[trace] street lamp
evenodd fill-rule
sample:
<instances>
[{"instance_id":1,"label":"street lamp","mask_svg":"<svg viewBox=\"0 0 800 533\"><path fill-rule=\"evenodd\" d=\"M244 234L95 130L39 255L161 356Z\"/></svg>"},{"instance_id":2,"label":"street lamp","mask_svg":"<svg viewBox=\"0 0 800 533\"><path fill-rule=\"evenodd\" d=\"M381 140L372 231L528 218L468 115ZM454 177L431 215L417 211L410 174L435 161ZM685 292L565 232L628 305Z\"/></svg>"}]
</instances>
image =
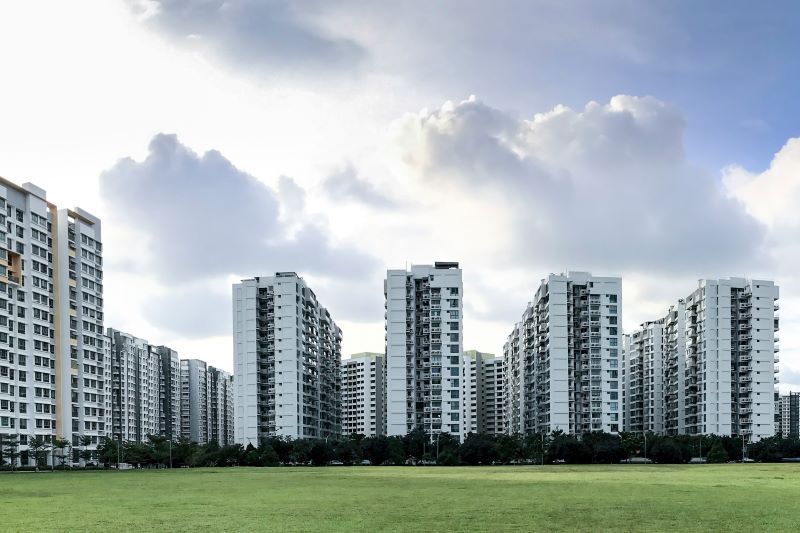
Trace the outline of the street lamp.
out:
<instances>
[{"instance_id":1,"label":"street lamp","mask_svg":"<svg viewBox=\"0 0 800 533\"><path fill-rule=\"evenodd\" d=\"M644 456L646 460L647 458L647 436L646 432L643 433L644 439Z\"/></svg>"}]
</instances>

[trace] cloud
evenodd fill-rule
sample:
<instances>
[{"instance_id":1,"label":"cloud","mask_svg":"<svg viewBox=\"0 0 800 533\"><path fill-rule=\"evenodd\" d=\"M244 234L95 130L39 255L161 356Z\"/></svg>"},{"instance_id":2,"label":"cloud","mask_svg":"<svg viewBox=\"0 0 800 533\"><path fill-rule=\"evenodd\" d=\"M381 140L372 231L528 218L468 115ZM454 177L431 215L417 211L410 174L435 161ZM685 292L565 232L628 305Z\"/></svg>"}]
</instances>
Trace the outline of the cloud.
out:
<instances>
[{"instance_id":1,"label":"cloud","mask_svg":"<svg viewBox=\"0 0 800 533\"><path fill-rule=\"evenodd\" d=\"M393 199L379 191L373 184L359 176L353 165L348 164L344 169L329 176L323 183L324 190L332 201L343 201L360 203L372 208L391 209L398 207L398 203Z\"/></svg>"},{"instance_id":2,"label":"cloud","mask_svg":"<svg viewBox=\"0 0 800 533\"><path fill-rule=\"evenodd\" d=\"M762 261L765 228L734 199L730 198L713 175L694 166L686 159L683 148L684 118L675 108L654 98L619 95L603 105L592 101L579 111L563 106L522 121L473 97L457 104L446 102L441 108L404 117L394 127L399 157L424 186L439 183L450 196L481 198L487 203L485 217L507 218L513 249L507 251L506 259L545 261L551 265L591 265L597 269L712 275L752 267Z\"/></svg>"},{"instance_id":3,"label":"cloud","mask_svg":"<svg viewBox=\"0 0 800 533\"><path fill-rule=\"evenodd\" d=\"M101 175L101 194L113 218L127 227L138 230L147 237L149 266L160 279L172 283L243 272L251 275L279 270L317 273L329 276L358 277L374 265L372 258L349 246L336 247L322 228L307 224L290 236L279 220L281 208L277 194L270 188L237 168L217 151L211 150L200 156L179 142L175 135L158 134L151 140L146 160L138 162L126 157ZM291 196L295 208L302 206L301 195L293 181L284 178L281 182L282 194Z\"/></svg>"},{"instance_id":4,"label":"cloud","mask_svg":"<svg viewBox=\"0 0 800 533\"><path fill-rule=\"evenodd\" d=\"M143 244L118 251L115 261L127 264L131 272L158 281L159 288L147 299L148 305L141 312L152 326L189 338L202 338L221 335L230 331L230 306L229 283L232 276L268 275L277 271L295 271L302 275L309 275L337 287L345 302L347 294L378 269L374 258L347 244L335 244L323 226L326 218L305 214L305 191L290 177L280 176L277 192L236 167L216 150L199 155L181 143L175 135L158 134L151 140L145 160L122 159L101 175L101 194L116 232L130 235L130 242ZM335 302L324 302L338 319L364 316L360 305L345 305L337 315Z\"/></svg>"},{"instance_id":5,"label":"cloud","mask_svg":"<svg viewBox=\"0 0 800 533\"><path fill-rule=\"evenodd\" d=\"M365 50L353 40L336 36L315 25L300 5L284 0L241 0L234 2L223 0L128 0L145 25L154 28L181 44L218 58L246 70L268 75L290 73L318 74L352 69L358 66L365 57Z\"/></svg>"},{"instance_id":6,"label":"cloud","mask_svg":"<svg viewBox=\"0 0 800 533\"><path fill-rule=\"evenodd\" d=\"M749 172L743 168L735 165L724 170L723 181L732 195L742 202L748 212L773 228L791 228L800 229L800 210L796 209L800 202L800 138L790 138L774 157L768 169L761 173Z\"/></svg>"},{"instance_id":7,"label":"cloud","mask_svg":"<svg viewBox=\"0 0 800 533\"><path fill-rule=\"evenodd\" d=\"M154 327L184 338L204 338L217 336L230 335L232 326L231 319L231 300L230 289L223 292L219 288L230 288L226 279L216 279L210 282L193 283L187 286L172 287L166 291L162 291L148 302L144 311L144 318Z\"/></svg>"}]
</instances>

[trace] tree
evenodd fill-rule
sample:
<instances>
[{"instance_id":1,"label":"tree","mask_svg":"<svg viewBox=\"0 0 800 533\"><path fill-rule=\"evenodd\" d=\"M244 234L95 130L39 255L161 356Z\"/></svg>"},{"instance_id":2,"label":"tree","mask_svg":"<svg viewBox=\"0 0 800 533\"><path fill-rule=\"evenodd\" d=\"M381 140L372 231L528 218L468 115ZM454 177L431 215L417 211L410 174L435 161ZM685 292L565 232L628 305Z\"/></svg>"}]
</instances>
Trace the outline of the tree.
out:
<instances>
[{"instance_id":1,"label":"tree","mask_svg":"<svg viewBox=\"0 0 800 533\"><path fill-rule=\"evenodd\" d=\"M272 467L280 465L278 454L269 444L264 443L258 448L259 456L259 466L263 466Z\"/></svg>"},{"instance_id":2,"label":"tree","mask_svg":"<svg viewBox=\"0 0 800 533\"><path fill-rule=\"evenodd\" d=\"M17 460L20 455L18 447L19 447L19 440L17 436L11 435L0 434L0 466L2 466L6 460L10 465L10 467L13 471L16 467Z\"/></svg>"},{"instance_id":3,"label":"tree","mask_svg":"<svg viewBox=\"0 0 800 533\"><path fill-rule=\"evenodd\" d=\"M98 447L98 458L104 465L116 464L121 452L118 441L110 437L103 440Z\"/></svg>"},{"instance_id":4,"label":"tree","mask_svg":"<svg viewBox=\"0 0 800 533\"><path fill-rule=\"evenodd\" d=\"M65 466L66 459L69 453L67 449L70 445L70 441L64 438L56 438L53 442L53 451L59 450L59 452L55 457L59 460L61 468Z\"/></svg>"},{"instance_id":5,"label":"tree","mask_svg":"<svg viewBox=\"0 0 800 533\"><path fill-rule=\"evenodd\" d=\"M709 463L723 463L727 462L729 458L727 453L721 442L718 440L715 441L707 455L706 460Z\"/></svg>"},{"instance_id":6,"label":"tree","mask_svg":"<svg viewBox=\"0 0 800 533\"><path fill-rule=\"evenodd\" d=\"M317 466L324 466L331 460L332 454L332 448L326 441L318 440L312 444L309 453L312 465Z\"/></svg>"},{"instance_id":7,"label":"tree","mask_svg":"<svg viewBox=\"0 0 800 533\"><path fill-rule=\"evenodd\" d=\"M689 462L692 454L688 445L682 445L675 440L664 436L663 438L656 438L654 442L649 448L647 456L657 463L664 464L680 464Z\"/></svg>"},{"instance_id":8,"label":"tree","mask_svg":"<svg viewBox=\"0 0 800 533\"><path fill-rule=\"evenodd\" d=\"M627 457L627 453L623 448L621 438L612 434L601 432L593 432L584 435L582 441L591 449L592 455L592 463L597 464L616 464Z\"/></svg>"},{"instance_id":9,"label":"tree","mask_svg":"<svg viewBox=\"0 0 800 533\"><path fill-rule=\"evenodd\" d=\"M524 459L523 450L523 442L519 434L509 435L502 434L495 437L497 448L497 460L504 464L516 463Z\"/></svg>"},{"instance_id":10,"label":"tree","mask_svg":"<svg viewBox=\"0 0 800 533\"><path fill-rule=\"evenodd\" d=\"M415 461L423 459L431 450L431 443L430 436L421 428L416 428L402 437L404 448L404 452L406 456L411 458Z\"/></svg>"},{"instance_id":11,"label":"tree","mask_svg":"<svg viewBox=\"0 0 800 533\"><path fill-rule=\"evenodd\" d=\"M464 442L459 449L459 455L461 463L471 465L486 465L494 463L498 457L497 445L490 435L470 433L466 438Z\"/></svg>"},{"instance_id":12,"label":"tree","mask_svg":"<svg viewBox=\"0 0 800 533\"><path fill-rule=\"evenodd\" d=\"M311 441L303 439L299 439L292 442L292 450L290 454L290 461L295 463L306 464L311 460L310 454L312 445Z\"/></svg>"},{"instance_id":13,"label":"tree","mask_svg":"<svg viewBox=\"0 0 800 533\"><path fill-rule=\"evenodd\" d=\"M88 436L80 435L78 442L80 447L79 458L84 461L84 465L89 462L92 458L93 451L87 448L92 445L92 437Z\"/></svg>"},{"instance_id":14,"label":"tree","mask_svg":"<svg viewBox=\"0 0 800 533\"><path fill-rule=\"evenodd\" d=\"M576 437L564 434L560 434L553 437L546 451L545 459L547 462L562 461L569 464L587 464L592 462L592 450L584 443L578 440Z\"/></svg>"},{"instance_id":15,"label":"tree","mask_svg":"<svg viewBox=\"0 0 800 533\"><path fill-rule=\"evenodd\" d=\"M40 435L33 435L28 442L28 447L31 453L36 468L46 466L47 460L46 456L47 452L48 444L44 437Z\"/></svg>"}]
</instances>

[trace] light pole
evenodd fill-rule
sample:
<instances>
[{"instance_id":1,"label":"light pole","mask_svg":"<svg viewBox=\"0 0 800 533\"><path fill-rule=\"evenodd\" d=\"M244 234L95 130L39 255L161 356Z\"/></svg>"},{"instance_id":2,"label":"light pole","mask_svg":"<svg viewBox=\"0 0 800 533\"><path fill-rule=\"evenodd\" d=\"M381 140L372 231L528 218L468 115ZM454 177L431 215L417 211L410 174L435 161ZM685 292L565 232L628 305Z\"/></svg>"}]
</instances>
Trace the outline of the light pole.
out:
<instances>
[{"instance_id":1,"label":"light pole","mask_svg":"<svg viewBox=\"0 0 800 533\"><path fill-rule=\"evenodd\" d=\"M170 469L172 469L173 468L172 463L172 439L170 436L169 445L169 461Z\"/></svg>"},{"instance_id":2,"label":"light pole","mask_svg":"<svg viewBox=\"0 0 800 533\"><path fill-rule=\"evenodd\" d=\"M541 435L541 463L542 467L544 465L545 445L545 435L543 432Z\"/></svg>"},{"instance_id":3,"label":"light pole","mask_svg":"<svg viewBox=\"0 0 800 533\"><path fill-rule=\"evenodd\" d=\"M644 458L647 459L647 436L646 432L643 434L644 438Z\"/></svg>"},{"instance_id":4,"label":"light pole","mask_svg":"<svg viewBox=\"0 0 800 533\"><path fill-rule=\"evenodd\" d=\"M745 436L743 433L742 438L742 461L743 463L746 458L746 451Z\"/></svg>"}]
</instances>

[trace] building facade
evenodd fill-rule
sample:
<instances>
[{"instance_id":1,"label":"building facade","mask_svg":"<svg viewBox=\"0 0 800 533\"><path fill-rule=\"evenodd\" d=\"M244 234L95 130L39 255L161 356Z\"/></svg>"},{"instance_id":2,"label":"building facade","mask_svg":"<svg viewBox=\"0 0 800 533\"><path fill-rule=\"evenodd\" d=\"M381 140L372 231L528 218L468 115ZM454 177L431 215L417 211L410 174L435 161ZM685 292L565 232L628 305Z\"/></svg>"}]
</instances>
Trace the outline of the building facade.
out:
<instances>
[{"instance_id":1,"label":"building facade","mask_svg":"<svg viewBox=\"0 0 800 533\"><path fill-rule=\"evenodd\" d=\"M178 352L166 346L156 346L155 350L159 357L160 361L159 392L159 434L173 441L177 440L180 436L180 416L181 386L180 363Z\"/></svg>"},{"instance_id":2,"label":"building facade","mask_svg":"<svg viewBox=\"0 0 800 533\"><path fill-rule=\"evenodd\" d=\"M198 359L181 359L180 364L181 386L180 419L181 437L190 441L202 444L208 443L209 437L210 399L209 393L210 385L210 378L206 362Z\"/></svg>"},{"instance_id":3,"label":"building facade","mask_svg":"<svg viewBox=\"0 0 800 533\"><path fill-rule=\"evenodd\" d=\"M28 461L28 441L37 436L50 443L57 437L76 443L89 441L88 449L95 449L106 435L108 382L103 333L103 275L101 225L99 219L80 209L59 209L47 200L45 191L31 184L18 185L0 177L0 334L0 433L18 438L21 464Z\"/></svg>"},{"instance_id":4,"label":"building facade","mask_svg":"<svg viewBox=\"0 0 800 533\"><path fill-rule=\"evenodd\" d=\"M697 289L670 309L665 317L647 324L628 337L625 364L626 428L632 432L650 431L670 435L713 434L740 437L747 441L754 441L774 435L776 431L774 391L777 381L778 324L777 311L778 288L772 281L731 278L700 280Z\"/></svg>"},{"instance_id":5,"label":"building facade","mask_svg":"<svg viewBox=\"0 0 800 533\"><path fill-rule=\"evenodd\" d=\"M342 332L302 278L291 272L280 272L272 276L249 279L233 285L235 436L236 443L256 445L266 437L281 436L296 438L320 438L335 437L341 434L340 373Z\"/></svg>"},{"instance_id":6,"label":"building facade","mask_svg":"<svg viewBox=\"0 0 800 533\"><path fill-rule=\"evenodd\" d=\"M479 432L496 435L505 433L505 386L504 359L497 357L484 360L483 364L481 396L480 400L481 414L481 423L479 427Z\"/></svg>"},{"instance_id":7,"label":"building facade","mask_svg":"<svg viewBox=\"0 0 800 533\"><path fill-rule=\"evenodd\" d=\"M791 393L783 395L778 395L776 399L776 434L784 438L800 438L800 393L789 392Z\"/></svg>"},{"instance_id":8,"label":"building facade","mask_svg":"<svg viewBox=\"0 0 800 533\"><path fill-rule=\"evenodd\" d=\"M647 433L665 434L665 432L664 355L664 320L645 323L633 333L625 336L625 346L622 365L624 424L625 431L638 434Z\"/></svg>"},{"instance_id":9,"label":"building facade","mask_svg":"<svg viewBox=\"0 0 800 533\"><path fill-rule=\"evenodd\" d=\"M342 424L342 431L344 435L358 435L373 436L385 434L384 405L385 392L384 385L385 375L384 354L365 352L352 355L350 359L342 360L341 368Z\"/></svg>"},{"instance_id":10,"label":"building facade","mask_svg":"<svg viewBox=\"0 0 800 533\"><path fill-rule=\"evenodd\" d=\"M506 342L506 372L509 395L506 405L509 413L506 431L543 434L558 430L577 435L593 431L618 432L622 430L622 397L620 355L622 348L622 310L621 279L617 277L597 277L585 272L571 272L567 274L552 274L544 279Z\"/></svg>"},{"instance_id":11,"label":"building facade","mask_svg":"<svg viewBox=\"0 0 800 533\"><path fill-rule=\"evenodd\" d=\"M109 327L108 336L111 345L112 361L112 434L115 439L130 442L145 442L148 435L160 435L160 373L161 367L160 358L145 340Z\"/></svg>"},{"instance_id":12,"label":"building facade","mask_svg":"<svg viewBox=\"0 0 800 533\"><path fill-rule=\"evenodd\" d=\"M386 305L387 423L387 435L404 435L415 429L421 429L430 434L447 432L463 440L464 434L462 386L463 340L462 299L463 295L462 272L457 263L438 262L433 265L413 265L410 270L388 270L384 286Z\"/></svg>"},{"instance_id":13,"label":"building facade","mask_svg":"<svg viewBox=\"0 0 800 533\"><path fill-rule=\"evenodd\" d=\"M221 446L229 445L234 443L233 388L233 376L229 373L209 365L208 369L209 377L209 420L208 425L209 431L208 440L217 442Z\"/></svg>"},{"instance_id":14,"label":"building facade","mask_svg":"<svg viewBox=\"0 0 800 533\"><path fill-rule=\"evenodd\" d=\"M504 386L503 359L496 357L492 354L472 350L464 351L463 369L462 373L463 379L464 429L465 433L497 434L504 432Z\"/></svg>"}]
</instances>

